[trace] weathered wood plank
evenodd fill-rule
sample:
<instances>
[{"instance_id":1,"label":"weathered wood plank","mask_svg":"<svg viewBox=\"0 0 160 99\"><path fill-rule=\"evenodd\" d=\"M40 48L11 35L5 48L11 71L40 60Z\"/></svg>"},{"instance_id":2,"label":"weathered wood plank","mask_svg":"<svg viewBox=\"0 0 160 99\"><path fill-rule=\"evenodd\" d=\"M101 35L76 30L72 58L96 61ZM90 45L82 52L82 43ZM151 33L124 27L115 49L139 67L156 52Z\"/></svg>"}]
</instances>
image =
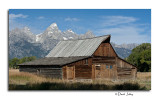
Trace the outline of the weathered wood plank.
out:
<instances>
[{"instance_id":1,"label":"weathered wood plank","mask_svg":"<svg viewBox=\"0 0 160 99\"><path fill-rule=\"evenodd\" d=\"M50 68L52 67L48 67L44 68L44 66L38 66L40 67L34 66L36 67L27 66L29 67L25 66L20 66L20 70L19 68L20 72L27 72L35 74L42 75L47 77L48 75L48 77L57 78L62 78L62 68L59 68L55 67L57 68L54 67Z\"/></svg>"}]
</instances>

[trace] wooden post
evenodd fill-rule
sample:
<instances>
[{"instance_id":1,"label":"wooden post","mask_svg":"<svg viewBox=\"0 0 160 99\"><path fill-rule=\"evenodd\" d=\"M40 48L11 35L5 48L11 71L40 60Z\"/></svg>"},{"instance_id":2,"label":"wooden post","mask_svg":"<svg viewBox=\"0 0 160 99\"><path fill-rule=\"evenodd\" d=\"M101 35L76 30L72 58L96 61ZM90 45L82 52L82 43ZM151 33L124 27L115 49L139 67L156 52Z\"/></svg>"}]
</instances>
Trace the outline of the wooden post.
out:
<instances>
[{"instance_id":1,"label":"wooden post","mask_svg":"<svg viewBox=\"0 0 160 99\"><path fill-rule=\"evenodd\" d=\"M66 65L66 78L68 81L68 75L67 77L68 73L67 70L68 72L67 67Z\"/></svg>"},{"instance_id":2,"label":"wooden post","mask_svg":"<svg viewBox=\"0 0 160 99\"><path fill-rule=\"evenodd\" d=\"M95 79L95 74L94 65L90 65L92 66L92 79Z\"/></svg>"},{"instance_id":3,"label":"wooden post","mask_svg":"<svg viewBox=\"0 0 160 99\"><path fill-rule=\"evenodd\" d=\"M72 79L75 79L75 65L74 68L74 78Z\"/></svg>"}]
</instances>

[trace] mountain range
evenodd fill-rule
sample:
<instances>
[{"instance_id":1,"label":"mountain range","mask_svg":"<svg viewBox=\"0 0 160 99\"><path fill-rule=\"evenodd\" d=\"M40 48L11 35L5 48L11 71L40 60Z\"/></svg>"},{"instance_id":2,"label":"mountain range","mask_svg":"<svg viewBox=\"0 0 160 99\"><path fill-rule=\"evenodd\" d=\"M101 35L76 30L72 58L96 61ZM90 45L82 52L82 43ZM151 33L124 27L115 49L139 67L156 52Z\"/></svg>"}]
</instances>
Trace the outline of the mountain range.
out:
<instances>
[{"instance_id":1,"label":"mountain range","mask_svg":"<svg viewBox=\"0 0 160 99\"><path fill-rule=\"evenodd\" d=\"M80 35L74 32L70 29L69 29L65 31L61 31L58 27L56 23L52 23L43 33L37 35L33 34L28 27L25 27L21 29L17 28L13 29L14 30L9 31L9 59L11 59L15 57L19 58L31 56L35 56L39 58L44 57L49 53L49 51L53 49L60 40L81 39L96 37L95 36L92 32L93 31L88 31L84 34L80 34ZM118 45L112 42L111 43L117 53L121 58L125 58L129 56L131 52L131 50L137 46L139 44L124 44Z\"/></svg>"}]
</instances>

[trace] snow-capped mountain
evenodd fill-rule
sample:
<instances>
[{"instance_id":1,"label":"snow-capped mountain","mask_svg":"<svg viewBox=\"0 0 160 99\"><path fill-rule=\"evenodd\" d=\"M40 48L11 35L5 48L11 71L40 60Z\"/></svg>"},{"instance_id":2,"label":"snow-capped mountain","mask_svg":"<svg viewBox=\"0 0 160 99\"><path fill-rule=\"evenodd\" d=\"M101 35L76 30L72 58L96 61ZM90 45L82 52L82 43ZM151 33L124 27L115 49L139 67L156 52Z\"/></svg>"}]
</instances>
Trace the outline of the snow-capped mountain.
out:
<instances>
[{"instance_id":1,"label":"snow-capped mountain","mask_svg":"<svg viewBox=\"0 0 160 99\"><path fill-rule=\"evenodd\" d=\"M70 29L67 30L63 32L62 33L64 41L65 40L74 39L78 39L79 35L74 32Z\"/></svg>"},{"instance_id":2,"label":"snow-capped mountain","mask_svg":"<svg viewBox=\"0 0 160 99\"><path fill-rule=\"evenodd\" d=\"M30 56L43 57L47 55L49 51L53 49L60 40L66 40L79 39L90 38L94 37L94 33L93 35L92 31L88 31L85 33L80 35L74 32L73 30L69 29L65 31L60 31L56 23L53 23L42 33L36 35L32 33L28 27L25 27L21 29L16 28L11 31L9 31L9 58L15 58L13 57L21 58L26 56ZM134 46L133 44L127 45L128 44L119 45L112 43L112 44L119 56L120 56L123 58L124 58L128 57L131 52L131 48L132 49L138 45L135 44Z\"/></svg>"},{"instance_id":3,"label":"snow-capped mountain","mask_svg":"<svg viewBox=\"0 0 160 99\"><path fill-rule=\"evenodd\" d=\"M85 34L81 34L79 37L80 40L82 37L82 39L90 37L95 37L93 33L91 33L93 32L89 30L89 32L88 30Z\"/></svg>"},{"instance_id":4,"label":"snow-capped mountain","mask_svg":"<svg viewBox=\"0 0 160 99\"><path fill-rule=\"evenodd\" d=\"M32 43L34 43L36 39L35 40L36 37L30 30L28 27L23 27L25 28L21 29L16 28L9 32L9 43L18 42L16 41L22 40L22 39Z\"/></svg>"},{"instance_id":5,"label":"snow-capped mountain","mask_svg":"<svg viewBox=\"0 0 160 99\"><path fill-rule=\"evenodd\" d=\"M70 29L67 30L63 32L60 30L59 29L56 23L54 23L50 25L44 32L37 35L33 34L28 27L25 27L21 29L16 28L11 31L9 31L9 57L11 58L16 57L20 58L26 56L31 56L30 52L33 55L39 57L43 57L52 49L53 49L60 40L80 39L85 38L89 38L94 37L93 33L92 32L88 33L85 33L82 38L82 36L77 34ZM37 54L33 54L32 52L36 52ZM38 53L40 55L37 55Z\"/></svg>"},{"instance_id":6,"label":"snow-capped mountain","mask_svg":"<svg viewBox=\"0 0 160 99\"><path fill-rule=\"evenodd\" d=\"M112 42L110 43L115 47L119 48L123 48L131 50L137 46L140 45L135 43L127 44L121 44L119 45Z\"/></svg>"},{"instance_id":7,"label":"snow-capped mountain","mask_svg":"<svg viewBox=\"0 0 160 99\"><path fill-rule=\"evenodd\" d=\"M33 56L42 57L48 53L45 49L42 48L41 44L36 43L36 35L33 34L28 27L25 27L21 29L16 28L9 32L9 58L13 58L15 57L19 58L27 56ZM42 52L44 53L41 53Z\"/></svg>"},{"instance_id":8,"label":"snow-capped mountain","mask_svg":"<svg viewBox=\"0 0 160 99\"><path fill-rule=\"evenodd\" d=\"M137 47L139 44L134 43L128 44L121 44L119 45L112 42L111 43L113 47L117 53L119 57L123 58L123 59L127 57L131 54L133 48Z\"/></svg>"},{"instance_id":9,"label":"snow-capped mountain","mask_svg":"<svg viewBox=\"0 0 160 99\"><path fill-rule=\"evenodd\" d=\"M61 40L65 40L76 39L89 38L94 37L93 33L90 31L89 33L85 33L83 37L82 36L77 34L70 29L67 30L63 32L60 30L59 29L56 23L54 23L50 25L43 33L36 35L36 41L37 43L41 43L43 48L49 51L49 50L53 49L54 45L55 47L57 43Z\"/></svg>"},{"instance_id":10,"label":"snow-capped mountain","mask_svg":"<svg viewBox=\"0 0 160 99\"><path fill-rule=\"evenodd\" d=\"M36 35L36 43L38 43L42 44L43 49L47 50L48 51L52 49L58 42L58 41L63 39L61 36L61 32L58 27L56 23L54 23L50 25L43 33Z\"/></svg>"},{"instance_id":11,"label":"snow-capped mountain","mask_svg":"<svg viewBox=\"0 0 160 99\"><path fill-rule=\"evenodd\" d=\"M58 28L57 24L55 23L54 23L50 25L43 33L36 37L39 37L37 38L38 40L36 41L43 42L47 39L49 38L50 39L60 39L61 35L61 32Z\"/></svg>"}]
</instances>

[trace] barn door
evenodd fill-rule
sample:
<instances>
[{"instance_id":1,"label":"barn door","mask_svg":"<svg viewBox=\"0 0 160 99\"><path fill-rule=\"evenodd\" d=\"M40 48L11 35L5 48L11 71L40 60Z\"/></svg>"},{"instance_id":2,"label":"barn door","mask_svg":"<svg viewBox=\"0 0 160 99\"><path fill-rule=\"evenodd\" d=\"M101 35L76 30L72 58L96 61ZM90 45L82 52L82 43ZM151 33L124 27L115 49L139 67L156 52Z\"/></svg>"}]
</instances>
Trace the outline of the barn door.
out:
<instances>
[{"instance_id":1,"label":"barn door","mask_svg":"<svg viewBox=\"0 0 160 99\"><path fill-rule=\"evenodd\" d=\"M69 79L69 80L74 78L74 67L73 66L71 67L67 67L67 79Z\"/></svg>"},{"instance_id":2,"label":"barn door","mask_svg":"<svg viewBox=\"0 0 160 99\"><path fill-rule=\"evenodd\" d=\"M101 74L100 65L95 65L95 78L101 78Z\"/></svg>"}]
</instances>

